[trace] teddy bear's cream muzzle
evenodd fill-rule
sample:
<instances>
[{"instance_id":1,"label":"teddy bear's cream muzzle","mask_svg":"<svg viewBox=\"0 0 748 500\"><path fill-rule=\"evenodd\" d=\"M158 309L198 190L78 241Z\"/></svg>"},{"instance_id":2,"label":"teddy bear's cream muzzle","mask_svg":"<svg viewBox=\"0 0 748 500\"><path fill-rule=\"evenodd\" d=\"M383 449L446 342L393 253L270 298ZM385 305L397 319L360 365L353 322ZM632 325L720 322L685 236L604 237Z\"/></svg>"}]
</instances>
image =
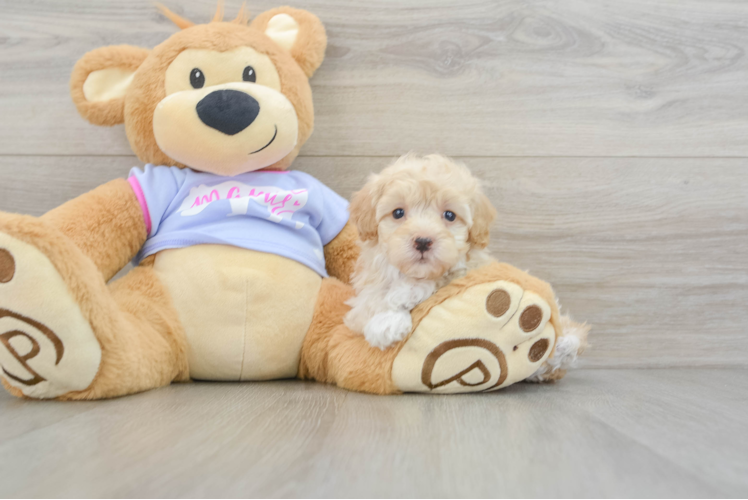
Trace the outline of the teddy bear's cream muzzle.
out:
<instances>
[{"instance_id":1,"label":"teddy bear's cream muzzle","mask_svg":"<svg viewBox=\"0 0 748 500\"><path fill-rule=\"evenodd\" d=\"M292 104L281 92L259 84L244 82L233 82L192 90L184 90L170 94L157 105L153 119L154 136L160 149L172 158L193 169L225 176L230 176L245 172L258 170L278 162L293 150L298 141L298 119Z\"/></svg>"}]
</instances>

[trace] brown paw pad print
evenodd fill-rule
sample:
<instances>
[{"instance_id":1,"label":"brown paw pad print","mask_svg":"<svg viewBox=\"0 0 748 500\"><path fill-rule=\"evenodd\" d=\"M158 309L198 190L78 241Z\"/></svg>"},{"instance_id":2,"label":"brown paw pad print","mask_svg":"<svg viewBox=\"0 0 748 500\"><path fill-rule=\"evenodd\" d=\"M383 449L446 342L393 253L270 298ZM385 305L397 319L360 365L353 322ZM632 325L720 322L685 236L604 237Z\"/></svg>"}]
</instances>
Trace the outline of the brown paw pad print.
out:
<instances>
[{"instance_id":1,"label":"brown paw pad print","mask_svg":"<svg viewBox=\"0 0 748 500\"><path fill-rule=\"evenodd\" d=\"M499 317L503 316L509 309L511 305L511 297L509 293L502 289L494 289L488 296L486 300L486 309L492 316Z\"/></svg>"},{"instance_id":2,"label":"brown paw pad print","mask_svg":"<svg viewBox=\"0 0 748 500\"><path fill-rule=\"evenodd\" d=\"M13 278L15 274L16 267L14 258L8 250L0 248L0 283L2 284L10 282Z\"/></svg>"},{"instance_id":3,"label":"brown paw pad print","mask_svg":"<svg viewBox=\"0 0 748 500\"><path fill-rule=\"evenodd\" d=\"M47 380L37 373L27 362L34 358L40 353L41 349L38 341L31 335L23 331L17 330L13 330L0 334L0 342L30 376L24 378L16 374L11 373L4 368L2 370L5 375L22 384L28 386L33 386ZM32 319L11 311L0 308L0 319L7 317L14 319L39 332L51 342L55 350L55 365L59 365L64 353L64 347L59 337L46 326ZM31 344L31 349L27 352L23 354L18 352L11 342L15 337L23 337Z\"/></svg>"},{"instance_id":4,"label":"brown paw pad print","mask_svg":"<svg viewBox=\"0 0 748 500\"><path fill-rule=\"evenodd\" d=\"M542 359L547 351L549 347L550 343L548 339L543 338L535 342L531 347L528 354L528 359L534 363Z\"/></svg>"},{"instance_id":5,"label":"brown paw pad print","mask_svg":"<svg viewBox=\"0 0 748 500\"><path fill-rule=\"evenodd\" d=\"M440 381L433 381L433 374L436 363L443 355L455 349L470 347L476 347L487 351L495 360L500 372L496 383L487 389L501 385L507 377L507 365L505 357L497 345L487 340L475 338L471 339L457 339L444 342L437 346L426 358L423 365L421 376L423 384L430 389L435 389L456 382L463 387L475 387L488 383L492 377L492 373L482 360L478 359L467 367L451 376L447 377ZM466 380L466 376L477 370L481 375L481 379Z\"/></svg>"},{"instance_id":6,"label":"brown paw pad print","mask_svg":"<svg viewBox=\"0 0 748 500\"><path fill-rule=\"evenodd\" d=\"M532 332L539 326L543 318L543 313L539 306L531 305L524 309L519 318L519 325L524 332Z\"/></svg>"}]
</instances>

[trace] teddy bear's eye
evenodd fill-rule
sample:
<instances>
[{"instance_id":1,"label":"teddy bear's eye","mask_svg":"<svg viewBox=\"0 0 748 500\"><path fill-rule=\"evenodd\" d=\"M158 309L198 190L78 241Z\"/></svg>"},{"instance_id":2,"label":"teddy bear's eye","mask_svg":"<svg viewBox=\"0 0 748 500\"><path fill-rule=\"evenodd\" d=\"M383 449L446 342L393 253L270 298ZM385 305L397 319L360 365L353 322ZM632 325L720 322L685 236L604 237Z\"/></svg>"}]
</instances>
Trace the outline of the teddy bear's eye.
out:
<instances>
[{"instance_id":1,"label":"teddy bear's eye","mask_svg":"<svg viewBox=\"0 0 748 500\"><path fill-rule=\"evenodd\" d=\"M193 68L190 74L190 82L193 88L198 89L203 87L205 83L205 77L202 71L198 68Z\"/></svg>"},{"instance_id":2,"label":"teddy bear's eye","mask_svg":"<svg viewBox=\"0 0 748 500\"><path fill-rule=\"evenodd\" d=\"M404 217L405 213L404 209L400 208L393 210L392 214L395 219L399 219L403 217Z\"/></svg>"},{"instance_id":3,"label":"teddy bear's eye","mask_svg":"<svg viewBox=\"0 0 748 500\"><path fill-rule=\"evenodd\" d=\"M456 215L454 212L450 211L445 211L443 215L445 219L451 222L455 220L456 219Z\"/></svg>"},{"instance_id":4,"label":"teddy bear's eye","mask_svg":"<svg viewBox=\"0 0 748 500\"><path fill-rule=\"evenodd\" d=\"M246 66L243 71L243 81L250 82L256 82L256 73L253 67L251 66Z\"/></svg>"}]
</instances>

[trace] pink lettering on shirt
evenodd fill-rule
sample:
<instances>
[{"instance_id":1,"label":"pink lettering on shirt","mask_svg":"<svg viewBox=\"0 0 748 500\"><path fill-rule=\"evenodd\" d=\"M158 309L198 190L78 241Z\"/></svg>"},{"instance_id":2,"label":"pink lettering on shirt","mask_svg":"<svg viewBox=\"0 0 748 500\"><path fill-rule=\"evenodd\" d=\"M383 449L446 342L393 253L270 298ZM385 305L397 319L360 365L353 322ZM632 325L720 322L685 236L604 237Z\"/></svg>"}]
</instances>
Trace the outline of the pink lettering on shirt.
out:
<instances>
[{"instance_id":1,"label":"pink lettering on shirt","mask_svg":"<svg viewBox=\"0 0 748 500\"><path fill-rule=\"evenodd\" d=\"M226 200L230 202L231 211L227 216L247 215L250 201L263 205L268 209L268 220L279 222L284 219L291 219L294 213L304 207L308 199L308 190L304 189L289 191L273 186L252 186L236 181L227 181L220 184L212 186L201 185L190 190L190 194L183 201L179 209L181 216L193 216L198 214L215 201ZM303 227L303 223L296 221L296 229Z\"/></svg>"}]
</instances>

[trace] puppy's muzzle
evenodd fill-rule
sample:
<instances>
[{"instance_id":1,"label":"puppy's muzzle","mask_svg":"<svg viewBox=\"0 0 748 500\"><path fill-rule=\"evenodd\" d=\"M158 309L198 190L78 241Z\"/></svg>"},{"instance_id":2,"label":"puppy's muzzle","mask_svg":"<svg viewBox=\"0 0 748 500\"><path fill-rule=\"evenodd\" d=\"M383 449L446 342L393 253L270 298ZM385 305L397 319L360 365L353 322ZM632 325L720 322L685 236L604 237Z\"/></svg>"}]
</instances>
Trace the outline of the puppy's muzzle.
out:
<instances>
[{"instance_id":1,"label":"puppy's muzzle","mask_svg":"<svg viewBox=\"0 0 748 500\"><path fill-rule=\"evenodd\" d=\"M423 254L424 253L430 250L433 243L433 240L430 238L425 238L419 237L414 240L414 245L415 249Z\"/></svg>"},{"instance_id":2,"label":"puppy's muzzle","mask_svg":"<svg viewBox=\"0 0 748 500\"><path fill-rule=\"evenodd\" d=\"M260 111L260 106L257 100L245 92L227 89L213 91L197 103L196 110L199 118L206 125L227 135L234 135L242 131L254 122Z\"/></svg>"}]
</instances>

